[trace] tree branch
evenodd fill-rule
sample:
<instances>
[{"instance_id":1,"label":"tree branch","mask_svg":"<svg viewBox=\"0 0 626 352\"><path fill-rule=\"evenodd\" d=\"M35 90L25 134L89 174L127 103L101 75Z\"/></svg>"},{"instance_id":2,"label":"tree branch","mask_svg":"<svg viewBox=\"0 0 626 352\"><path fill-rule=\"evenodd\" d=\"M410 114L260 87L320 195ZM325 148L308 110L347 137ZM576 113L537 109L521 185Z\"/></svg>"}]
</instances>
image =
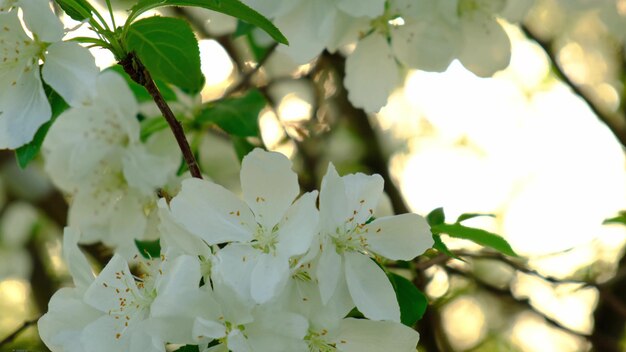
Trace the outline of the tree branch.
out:
<instances>
[{"instance_id":1,"label":"tree branch","mask_svg":"<svg viewBox=\"0 0 626 352\"><path fill-rule=\"evenodd\" d=\"M572 329L564 325L533 306L528 299L521 299L514 297L509 288L502 288L494 286L481 279L472 273L448 266L444 268L449 272L453 274L469 278L483 289L497 296L504 296L511 301L522 306L526 309L531 311L540 316L550 325L568 333L585 338L587 340L591 340L591 335L578 331Z\"/></svg>"},{"instance_id":2,"label":"tree branch","mask_svg":"<svg viewBox=\"0 0 626 352\"><path fill-rule=\"evenodd\" d=\"M192 176L196 178L202 179L202 175L194 155L187 140L183 129L180 123L177 119L162 95L152 78L149 72L135 54L131 52L119 63L134 81L143 86L151 96L169 125L173 133Z\"/></svg>"},{"instance_id":3,"label":"tree branch","mask_svg":"<svg viewBox=\"0 0 626 352\"><path fill-rule=\"evenodd\" d=\"M558 77L565 84L578 96L586 103L599 120L605 124L615 136L622 146L626 148L626 122L623 116L607 113L593 101L591 97L585 93L583 89L575 84L568 76L559 62L553 49L553 43L540 38L527 26L524 25L520 27L527 37L537 43L544 50L550 61Z\"/></svg>"},{"instance_id":4,"label":"tree branch","mask_svg":"<svg viewBox=\"0 0 626 352\"><path fill-rule=\"evenodd\" d=\"M37 323L37 322L39 318L34 319L26 321L19 327L14 331L6 337L0 341L0 350L1 350L3 346L7 345L17 338L21 333L31 326Z\"/></svg>"}]
</instances>

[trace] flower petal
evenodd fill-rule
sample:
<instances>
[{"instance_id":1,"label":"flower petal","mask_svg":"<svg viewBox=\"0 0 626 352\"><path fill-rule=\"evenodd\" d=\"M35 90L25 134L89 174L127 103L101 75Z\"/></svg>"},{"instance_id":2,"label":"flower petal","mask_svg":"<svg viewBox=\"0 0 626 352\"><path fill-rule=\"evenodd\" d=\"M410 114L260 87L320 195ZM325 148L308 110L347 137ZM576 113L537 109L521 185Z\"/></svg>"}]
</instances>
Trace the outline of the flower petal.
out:
<instances>
[{"instance_id":1,"label":"flower petal","mask_svg":"<svg viewBox=\"0 0 626 352\"><path fill-rule=\"evenodd\" d=\"M412 329L399 323L384 321L374 321L363 319L358 319L349 318L341 320L340 331L335 341L338 351L349 352L379 352L383 345L386 351L403 352L415 352L417 344L419 340L419 333Z\"/></svg>"},{"instance_id":2,"label":"flower petal","mask_svg":"<svg viewBox=\"0 0 626 352\"><path fill-rule=\"evenodd\" d=\"M356 107L362 108L367 112L377 112L387 103L387 99L394 89L398 87L400 83L399 69L387 40L382 35L374 33L359 41L355 50L346 60L346 72L344 84L348 91L348 96L351 103Z\"/></svg>"},{"instance_id":3,"label":"flower petal","mask_svg":"<svg viewBox=\"0 0 626 352\"><path fill-rule=\"evenodd\" d=\"M372 320L387 320L400 322L400 311L394 290L389 280L382 270L367 256L359 253L351 252L344 253L345 265L345 275L349 290L356 307L368 318Z\"/></svg>"},{"instance_id":4,"label":"flower petal","mask_svg":"<svg viewBox=\"0 0 626 352\"><path fill-rule=\"evenodd\" d=\"M85 289L94 281L95 276L84 254L79 250L78 243L81 234L76 229L69 227L64 228L63 241L63 256L67 265L76 287Z\"/></svg>"},{"instance_id":5,"label":"flower petal","mask_svg":"<svg viewBox=\"0 0 626 352\"><path fill-rule=\"evenodd\" d=\"M53 295L48 305L48 312L41 317L38 322L38 329L40 337L49 348L54 351L81 352L85 349L81 343L79 337L85 326L99 318L103 313L87 305L83 300L83 291L75 288L62 288Z\"/></svg>"},{"instance_id":6,"label":"flower petal","mask_svg":"<svg viewBox=\"0 0 626 352\"><path fill-rule=\"evenodd\" d=\"M42 41L50 43L56 42L61 40L64 34L63 24L61 22L52 11L49 1L45 0L19 0L18 5L23 10L24 16L24 21L29 30L36 35Z\"/></svg>"},{"instance_id":7,"label":"flower petal","mask_svg":"<svg viewBox=\"0 0 626 352\"><path fill-rule=\"evenodd\" d=\"M213 339L217 339L222 338L226 336L226 328L223 324L210 320L199 317L194 321L192 332L192 336L199 337L207 337Z\"/></svg>"},{"instance_id":8,"label":"flower petal","mask_svg":"<svg viewBox=\"0 0 626 352\"><path fill-rule=\"evenodd\" d=\"M26 66L17 80L14 81L0 90L0 149L10 148L15 149L31 141L39 127L51 118L51 109L44 91L42 85L38 69L30 66Z\"/></svg>"},{"instance_id":9,"label":"flower petal","mask_svg":"<svg viewBox=\"0 0 626 352\"><path fill-rule=\"evenodd\" d=\"M289 276L289 262L287 257L278 256L262 253L258 258L255 266L252 272L251 281L251 293L252 297L257 303L262 304L267 302L277 295L284 286Z\"/></svg>"},{"instance_id":10,"label":"flower petal","mask_svg":"<svg viewBox=\"0 0 626 352\"><path fill-rule=\"evenodd\" d=\"M220 284L225 284L235 291L240 298L245 301L252 300L251 293L251 276L258 260L259 252L251 247L247 245L233 243L228 245L220 250L216 255L216 263L214 263L212 270L212 278Z\"/></svg>"},{"instance_id":11,"label":"flower petal","mask_svg":"<svg viewBox=\"0 0 626 352\"><path fill-rule=\"evenodd\" d=\"M329 40L336 11L328 11L333 6L328 4L328 1L299 1L289 13L279 17L274 21L275 25L283 32L290 42L290 46L280 45L279 50L284 52L298 64L304 64L310 61L321 53Z\"/></svg>"},{"instance_id":12,"label":"flower petal","mask_svg":"<svg viewBox=\"0 0 626 352\"><path fill-rule=\"evenodd\" d=\"M320 291L322 303L326 304L333 295L339 283L339 281L343 279L343 272L342 257L337 252L335 246L328 238L322 246L321 253L317 267L316 274Z\"/></svg>"},{"instance_id":13,"label":"flower petal","mask_svg":"<svg viewBox=\"0 0 626 352\"><path fill-rule=\"evenodd\" d=\"M210 245L228 242L246 242L251 240L256 226L256 222L252 213L246 204L225 188L211 182L197 179L187 179L182 182L182 190L170 203L170 208L174 219L193 234L204 240Z\"/></svg>"},{"instance_id":14,"label":"flower petal","mask_svg":"<svg viewBox=\"0 0 626 352\"><path fill-rule=\"evenodd\" d=\"M330 162L326 174L323 178L321 183L320 200L320 229L323 233L334 234L337 227L343 226L351 214L347 197L344 183L342 179L338 174L333 164Z\"/></svg>"},{"instance_id":15,"label":"flower petal","mask_svg":"<svg viewBox=\"0 0 626 352\"><path fill-rule=\"evenodd\" d=\"M267 152L257 148L243 158L241 172L241 183L244 199L255 215L256 221L267 229L272 229L283 217L286 211L299 193L299 188L297 176L291 168L291 161L281 153L273 152Z\"/></svg>"},{"instance_id":16,"label":"flower petal","mask_svg":"<svg viewBox=\"0 0 626 352\"><path fill-rule=\"evenodd\" d=\"M433 245L432 235L430 231L430 227L425 219L417 214L409 213L399 215L380 218L376 219L365 227L365 237L370 249L375 253L389 259L409 261L420 255Z\"/></svg>"},{"instance_id":17,"label":"flower petal","mask_svg":"<svg viewBox=\"0 0 626 352\"><path fill-rule=\"evenodd\" d=\"M385 7L385 0L339 0L337 3L338 8L354 17L363 17L363 16L372 18L377 17L383 14Z\"/></svg>"},{"instance_id":18,"label":"flower petal","mask_svg":"<svg viewBox=\"0 0 626 352\"><path fill-rule=\"evenodd\" d=\"M392 29L392 49L396 57L405 65L411 68L428 71L441 72L447 69L460 47L461 41L459 33L442 20L423 20L419 21Z\"/></svg>"},{"instance_id":19,"label":"flower petal","mask_svg":"<svg viewBox=\"0 0 626 352\"><path fill-rule=\"evenodd\" d=\"M319 214L316 207L317 191L303 194L287 211L279 228L278 236L277 253L287 258L305 253L310 247L314 237L318 230Z\"/></svg>"},{"instance_id":20,"label":"flower petal","mask_svg":"<svg viewBox=\"0 0 626 352\"><path fill-rule=\"evenodd\" d=\"M465 38L465 42L462 50L458 58L464 66L475 74L481 77L488 77L508 66L511 58L511 45L510 40L503 28L495 19L484 14L475 13L475 14L462 17L461 24L461 30Z\"/></svg>"},{"instance_id":21,"label":"flower petal","mask_svg":"<svg viewBox=\"0 0 626 352\"><path fill-rule=\"evenodd\" d=\"M351 217L355 218L351 221L355 224L362 224L366 222L373 216L374 210L377 206L383 193L384 181L382 177L377 174L371 175L367 175L360 173L344 175L342 179L344 183L346 195L351 213Z\"/></svg>"},{"instance_id":22,"label":"flower petal","mask_svg":"<svg viewBox=\"0 0 626 352\"><path fill-rule=\"evenodd\" d=\"M45 82L51 86L70 106L79 106L85 104L91 103L96 93L96 82L99 71L95 63L95 59L87 49L74 42L60 42L52 44L48 47L44 67L43 65L42 76Z\"/></svg>"},{"instance_id":23,"label":"flower petal","mask_svg":"<svg viewBox=\"0 0 626 352\"><path fill-rule=\"evenodd\" d=\"M84 299L86 303L106 314L110 311L116 311L120 309L121 300L132 302L137 290L134 279L130 272L127 262L122 256L115 254L102 271L86 291Z\"/></svg>"}]
</instances>

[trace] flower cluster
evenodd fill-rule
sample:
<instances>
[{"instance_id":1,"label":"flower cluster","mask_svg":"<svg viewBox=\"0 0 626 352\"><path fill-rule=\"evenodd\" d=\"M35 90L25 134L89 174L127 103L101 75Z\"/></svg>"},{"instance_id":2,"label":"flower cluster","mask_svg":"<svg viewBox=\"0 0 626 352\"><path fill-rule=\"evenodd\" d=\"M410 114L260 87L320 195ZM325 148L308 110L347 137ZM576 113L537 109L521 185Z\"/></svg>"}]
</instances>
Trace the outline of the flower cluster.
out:
<instances>
[{"instance_id":1,"label":"flower cluster","mask_svg":"<svg viewBox=\"0 0 626 352\"><path fill-rule=\"evenodd\" d=\"M376 262L386 260L411 260L433 245L426 220L415 213L376 218L374 212L383 190L383 179L377 175L352 174L340 177L331 163L323 179L317 208L318 192L300 193L296 175L291 169L291 161L281 154L256 149L244 158L241 171L242 199L220 186L209 181L189 179L183 181L181 190L169 203L164 199L159 200L161 255L139 261L139 266L131 270L125 258L117 253L97 277L93 275L87 261L76 245L81 235L72 228L67 228L64 238L64 253L76 286L58 291L50 302L49 312L39 321L40 336L52 351L164 351L167 343L198 345L201 351L399 351L414 351L419 337L416 331L400 323L400 311L394 290L386 274ZM355 307L368 319L358 319L350 315Z\"/></svg>"},{"instance_id":2,"label":"flower cluster","mask_svg":"<svg viewBox=\"0 0 626 352\"><path fill-rule=\"evenodd\" d=\"M70 197L69 225L78 228L82 232L81 243L91 243L100 241L128 257L136 253L134 239L146 239L154 236L158 225L157 206L157 189L174 188L178 181L176 174L180 161L180 153L169 130L152 135L144 144L140 139L140 126L137 116L139 109L133 94L122 77L111 71L106 71L97 76L95 84L96 89L90 105L70 108L61 114L50 129L43 145L46 171L56 186Z\"/></svg>"},{"instance_id":3,"label":"flower cluster","mask_svg":"<svg viewBox=\"0 0 626 352\"><path fill-rule=\"evenodd\" d=\"M325 49L333 52L345 46L354 45L354 49L347 59L345 83L351 103L370 112L377 111L386 104L388 96L402 83L401 73L404 68L441 72L445 70L454 59L458 59L466 68L481 77L487 77L508 66L511 53L510 41L499 21L505 20L520 21L533 4L533 0L340 0L311 1L307 0L286 1L276 0L243 0L250 5L272 19L293 43L289 46L279 47L295 61L302 64L311 60ZM508 14L515 12L513 17Z\"/></svg>"}]
</instances>

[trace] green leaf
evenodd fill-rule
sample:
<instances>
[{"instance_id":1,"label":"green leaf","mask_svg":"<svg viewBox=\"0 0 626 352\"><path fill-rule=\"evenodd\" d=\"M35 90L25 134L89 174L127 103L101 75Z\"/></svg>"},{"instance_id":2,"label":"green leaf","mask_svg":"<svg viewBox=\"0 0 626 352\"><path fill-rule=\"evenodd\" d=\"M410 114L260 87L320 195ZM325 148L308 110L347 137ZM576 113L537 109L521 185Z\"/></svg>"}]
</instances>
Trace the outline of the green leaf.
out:
<instances>
[{"instance_id":1,"label":"green leaf","mask_svg":"<svg viewBox=\"0 0 626 352\"><path fill-rule=\"evenodd\" d=\"M626 212L622 211L620 211L619 215L615 217L609 218L603 221L603 223L604 225L609 224L617 224L626 225Z\"/></svg>"},{"instance_id":2,"label":"green leaf","mask_svg":"<svg viewBox=\"0 0 626 352\"><path fill-rule=\"evenodd\" d=\"M234 136L231 136L232 142L236 153L240 162L242 161L245 156L255 148L257 147L248 141L246 138Z\"/></svg>"},{"instance_id":3,"label":"green leaf","mask_svg":"<svg viewBox=\"0 0 626 352\"><path fill-rule=\"evenodd\" d=\"M55 0L56 2L63 10L66 13L73 19L77 21L82 21L88 18L92 18L92 11L93 7L85 0Z\"/></svg>"},{"instance_id":4,"label":"green leaf","mask_svg":"<svg viewBox=\"0 0 626 352\"><path fill-rule=\"evenodd\" d=\"M443 208L440 207L433 210L426 217L427 221L431 227L436 225L443 224L445 221L445 214Z\"/></svg>"},{"instance_id":5,"label":"green leaf","mask_svg":"<svg viewBox=\"0 0 626 352\"><path fill-rule=\"evenodd\" d=\"M202 124L207 123L214 123L229 134L241 137L255 137L260 135L258 120L259 113L266 105L265 97L257 90L252 90L242 97L226 99L219 101L205 109L200 113L196 121Z\"/></svg>"},{"instance_id":6,"label":"green leaf","mask_svg":"<svg viewBox=\"0 0 626 352\"><path fill-rule=\"evenodd\" d=\"M133 81L131 77L126 73L121 65L117 65L107 68L106 70L114 71L121 75L126 81L129 87L135 96L135 97L139 103L153 100L147 90L142 86ZM158 79L154 79L156 85L166 101L176 101L177 99L176 93L162 80Z\"/></svg>"},{"instance_id":7,"label":"green leaf","mask_svg":"<svg viewBox=\"0 0 626 352\"><path fill-rule=\"evenodd\" d=\"M237 26L235 31L233 34L234 37L245 36L243 35L248 35L253 31L256 26L241 20L237 20Z\"/></svg>"},{"instance_id":8,"label":"green leaf","mask_svg":"<svg viewBox=\"0 0 626 352\"><path fill-rule=\"evenodd\" d=\"M15 150L17 160L20 167L25 168L39 153L43 142L50 128L58 116L69 107L62 97L56 93L53 89L44 84L44 88L51 107L52 114L51 119L40 127L36 133L32 141Z\"/></svg>"},{"instance_id":9,"label":"green leaf","mask_svg":"<svg viewBox=\"0 0 626 352\"><path fill-rule=\"evenodd\" d=\"M446 233L452 237L464 239L472 241L482 246L489 247L509 256L517 256L507 241L499 235L480 229L468 227L458 224L440 224L431 227L431 231L435 234Z\"/></svg>"},{"instance_id":10,"label":"green leaf","mask_svg":"<svg viewBox=\"0 0 626 352\"><path fill-rule=\"evenodd\" d=\"M167 6L183 6L200 7L222 13L239 19L260 28L266 32L276 41L283 44L288 44L288 40L284 36L279 29L274 26L272 22L248 6L238 0L140 0L131 10L129 17L129 21L133 21L137 16L149 10L160 7Z\"/></svg>"},{"instance_id":11,"label":"green leaf","mask_svg":"<svg viewBox=\"0 0 626 352\"><path fill-rule=\"evenodd\" d=\"M463 221L471 219L477 217L487 216L488 217L495 217L495 215L494 214L490 214L472 213L463 213L465 214L461 214L457 219L456 223L460 223Z\"/></svg>"},{"instance_id":12,"label":"green leaf","mask_svg":"<svg viewBox=\"0 0 626 352\"><path fill-rule=\"evenodd\" d=\"M199 347L196 345L185 345L185 346L178 348L180 349L175 350L175 352L199 352Z\"/></svg>"},{"instance_id":13,"label":"green leaf","mask_svg":"<svg viewBox=\"0 0 626 352\"><path fill-rule=\"evenodd\" d=\"M457 259L462 260L462 259L449 250L449 249L446 244L442 241L441 236L438 234L433 234L433 238L434 242L433 248L442 253L450 257Z\"/></svg>"},{"instance_id":14,"label":"green leaf","mask_svg":"<svg viewBox=\"0 0 626 352\"><path fill-rule=\"evenodd\" d=\"M148 241L141 241L135 239L135 243L141 255L146 259L159 258L161 253L160 240Z\"/></svg>"},{"instance_id":15,"label":"green leaf","mask_svg":"<svg viewBox=\"0 0 626 352\"><path fill-rule=\"evenodd\" d=\"M393 273L389 273L388 276L394 288L400 309L401 315L401 323L410 327L414 326L417 321L420 320L425 312L428 305L428 299L412 282L401 276Z\"/></svg>"},{"instance_id":16,"label":"green leaf","mask_svg":"<svg viewBox=\"0 0 626 352\"><path fill-rule=\"evenodd\" d=\"M198 42L191 28L185 20L165 17L151 17L134 22L129 28L125 39L128 49L136 54L154 78L158 78L189 91L193 93L199 92L204 84L204 78L200 69L200 60Z\"/></svg>"}]
</instances>

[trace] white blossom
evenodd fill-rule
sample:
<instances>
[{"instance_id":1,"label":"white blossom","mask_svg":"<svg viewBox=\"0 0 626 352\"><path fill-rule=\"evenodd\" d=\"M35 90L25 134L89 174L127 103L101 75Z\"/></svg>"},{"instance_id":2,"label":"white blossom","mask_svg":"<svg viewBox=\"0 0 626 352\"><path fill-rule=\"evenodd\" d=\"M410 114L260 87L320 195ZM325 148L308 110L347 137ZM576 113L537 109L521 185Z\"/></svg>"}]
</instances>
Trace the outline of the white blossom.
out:
<instances>
[{"instance_id":1,"label":"white blossom","mask_svg":"<svg viewBox=\"0 0 626 352\"><path fill-rule=\"evenodd\" d=\"M88 102L93 95L96 77L98 70L91 54L77 43L60 42L64 34L62 24L51 11L48 0L20 0L15 2L4 1L0 6L0 148L16 148L31 141L38 128L51 118L51 108L43 88L42 78L49 85L71 105L79 105ZM27 35L18 17L18 8L22 8L25 25L33 34L32 38ZM39 64L40 60L44 62L40 75Z\"/></svg>"},{"instance_id":2,"label":"white blossom","mask_svg":"<svg viewBox=\"0 0 626 352\"><path fill-rule=\"evenodd\" d=\"M192 179L183 181L181 192L170 202L172 217L184 228L210 245L232 243L215 254L214 275L219 275L243 297L250 297L260 303L266 302L276 295L285 282L289 271L290 258L304 254L308 249L317 229L318 214L315 206L316 192L304 194L294 202L299 190L296 174L291 169L291 162L282 154L256 149L246 156L242 162L241 179L244 202L222 187L207 181Z\"/></svg>"},{"instance_id":3,"label":"white blossom","mask_svg":"<svg viewBox=\"0 0 626 352\"><path fill-rule=\"evenodd\" d=\"M321 230L319 262L316 271L322 302L326 303L333 295L341 280L346 280L349 293L358 309L369 319L400 321L400 312L393 288L385 274L370 257L377 256L395 260L411 260L432 246L433 242L429 227L425 219L418 215L412 213L373 219L375 209L383 190L383 180L379 175L369 176L362 174L355 174L339 177L332 163L322 181L320 197L320 226Z\"/></svg>"},{"instance_id":4,"label":"white blossom","mask_svg":"<svg viewBox=\"0 0 626 352\"><path fill-rule=\"evenodd\" d=\"M82 243L90 243L100 241L115 248L129 259L136 252L134 239L155 238L158 234L157 189L166 188L177 181L175 174L180 162L180 154L169 131L163 131L153 135L144 144L140 140L140 127L137 118L138 106L130 90L121 76L113 72L104 72L99 76L96 84L98 97L91 105L72 108L60 115L50 130L43 144L46 170L56 185L71 196L69 224L77 227L83 232Z\"/></svg>"}]
</instances>

